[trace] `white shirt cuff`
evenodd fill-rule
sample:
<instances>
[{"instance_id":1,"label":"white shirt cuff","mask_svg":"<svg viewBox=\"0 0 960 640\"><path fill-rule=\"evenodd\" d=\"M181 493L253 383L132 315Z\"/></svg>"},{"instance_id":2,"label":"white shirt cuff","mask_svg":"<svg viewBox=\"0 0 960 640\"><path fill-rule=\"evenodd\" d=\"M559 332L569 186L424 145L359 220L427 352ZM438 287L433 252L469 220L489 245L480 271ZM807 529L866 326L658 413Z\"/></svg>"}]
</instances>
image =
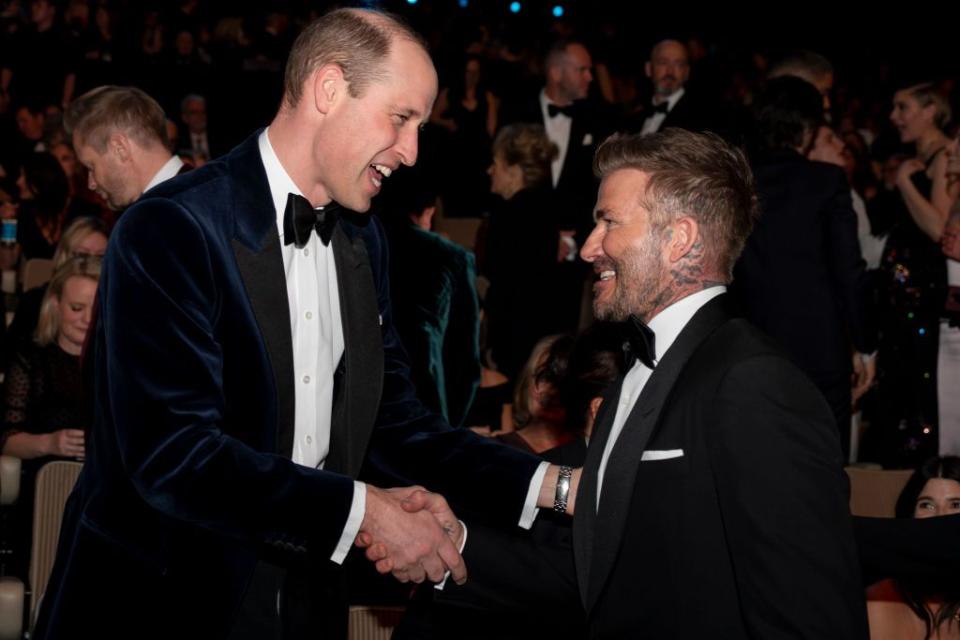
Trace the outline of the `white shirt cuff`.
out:
<instances>
[{"instance_id":1,"label":"white shirt cuff","mask_svg":"<svg viewBox=\"0 0 960 640\"><path fill-rule=\"evenodd\" d=\"M342 564L351 548L357 536L365 514L365 506L366 488L364 483L355 480L351 508L343 532L331 557L332 561L338 564Z\"/></svg>"},{"instance_id":2,"label":"white shirt cuff","mask_svg":"<svg viewBox=\"0 0 960 640\"><path fill-rule=\"evenodd\" d=\"M465 547L467 538L467 528L464 522L460 520L458 520L463 530L463 537L460 546L458 550L461 556ZM450 575L450 571L446 571L442 580L434 585L434 589L443 590Z\"/></svg>"},{"instance_id":3,"label":"white shirt cuff","mask_svg":"<svg viewBox=\"0 0 960 640\"><path fill-rule=\"evenodd\" d=\"M531 479L524 505L518 525L524 529L530 529L539 511L537 503L545 476L550 464L547 462L542 462L535 472Z\"/></svg>"}]
</instances>

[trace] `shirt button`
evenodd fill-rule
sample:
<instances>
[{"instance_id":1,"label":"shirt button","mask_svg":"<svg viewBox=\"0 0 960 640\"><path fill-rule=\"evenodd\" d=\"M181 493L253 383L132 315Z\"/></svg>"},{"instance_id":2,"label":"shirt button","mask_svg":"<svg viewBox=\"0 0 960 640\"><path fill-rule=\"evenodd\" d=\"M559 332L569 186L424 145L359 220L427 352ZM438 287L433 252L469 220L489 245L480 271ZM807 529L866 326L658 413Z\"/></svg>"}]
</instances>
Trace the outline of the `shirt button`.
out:
<instances>
[{"instance_id":1,"label":"shirt button","mask_svg":"<svg viewBox=\"0 0 960 640\"><path fill-rule=\"evenodd\" d=\"M305 439L307 444L312 444L312 437L308 435Z\"/></svg>"},{"instance_id":2,"label":"shirt button","mask_svg":"<svg viewBox=\"0 0 960 640\"><path fill-rule=\"evenodd\" d=\"M313 315L312 312L308 311L305 314L305 318L308 320L312 319Z\"/></svg>"},{"instance_id":3,"label":"shirt button","mask_svg":"<svg viewBox=\"0 0 960 640\"><path fill-rule=\"evenodd\" d=\"M309 377L308 375L303 377L303 383L308 384L309 384L310 380L310 375Z\"/></svg>"},{"instance_id":4,"label":"shirt button","mask_svg":"<svg viewBox=\"0 0 960 640\"><path fill-rule=\"evenodd\" d=\"M304 256L307 256L307 258L310 254L308 247L303 249Z\"/></svg>"}]
</instances>

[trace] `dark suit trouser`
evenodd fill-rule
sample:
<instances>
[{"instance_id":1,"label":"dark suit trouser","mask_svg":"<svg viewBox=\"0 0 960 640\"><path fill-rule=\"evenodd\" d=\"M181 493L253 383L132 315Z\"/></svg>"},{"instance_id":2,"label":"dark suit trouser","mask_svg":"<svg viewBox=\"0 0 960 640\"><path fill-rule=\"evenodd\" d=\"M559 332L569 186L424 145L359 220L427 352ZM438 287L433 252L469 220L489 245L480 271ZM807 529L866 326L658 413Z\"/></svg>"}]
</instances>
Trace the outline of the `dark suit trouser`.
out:
<instances>
[{"instance_id":1,"label":"dark suit trouser","mask_svg":"<svg viewBox=\"0 0 960 640\"><path fill-rule=\"evenodd\" d=\"M260 561L240 606L229 640L341 640L347 638L348 626L348 612L344 574L340 567L327 562L323 566L308 562L296 567L284 568Z\"/></svg>"}]
</instances>

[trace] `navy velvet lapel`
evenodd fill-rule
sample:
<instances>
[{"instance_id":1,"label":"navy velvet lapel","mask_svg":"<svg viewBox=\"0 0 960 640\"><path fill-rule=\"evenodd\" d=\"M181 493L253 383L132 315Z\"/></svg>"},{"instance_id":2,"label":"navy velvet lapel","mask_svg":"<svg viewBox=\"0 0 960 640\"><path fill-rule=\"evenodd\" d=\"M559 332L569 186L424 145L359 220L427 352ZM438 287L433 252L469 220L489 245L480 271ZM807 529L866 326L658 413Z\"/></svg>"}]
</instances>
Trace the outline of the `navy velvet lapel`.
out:
<instances>
[{"instance_id":1,"label":"navy velvet lapel","mask_svg":"<svg viewBox=\"0 0 960 640\"><path fill-rule=\"evenodd\" d=\"M331 242L336 266L345 349L341 384L335 398L332 417L330 447L324 468L354 477L359 473L378 410L384 375L384 358L381 322L374 280L366 245L360 236L346 233L342 221L335 229Z\"/></svg>"},{"instance_id":2,"label":"navy velvet lapel","mask_svg":"<svg viewBox=\"0 0 960 640\"><path fill-rule=\"evenodd\" d=\"M287 291L274 205L259 151L257 132L224 158L234 181L236 231L232 246L240 274L258 324L272 368L277 402L277 430L276 453L290 458L293 450L295 410L293 351Z\"/></svg>"},{"instance_id":3,"label":"navy velvet lapel","mask_svg":"<svg viewBox=\"0 0 960 640\"><path fill-rule=\"evenodd\" d=\"M663 408L678 378L692 355L708 336L731 317L725 307L726 295L720 295L707 303L695 314L660 361L641 392L617 440L606 467L599 509L596 509L596 477L604 449L609 438L619 392L612 399L610 410L604 413L602 426L588 452L584 473L587 483L578 495L574 532L578 577L586 577L586 590L581 584L581 594L588 612L595 604L614 566L621 544L627 517L635 488L636 476L642 455L659 422ZM584 494L585 502L580 502L580 493Z\"/></svg>"}]
</instances>

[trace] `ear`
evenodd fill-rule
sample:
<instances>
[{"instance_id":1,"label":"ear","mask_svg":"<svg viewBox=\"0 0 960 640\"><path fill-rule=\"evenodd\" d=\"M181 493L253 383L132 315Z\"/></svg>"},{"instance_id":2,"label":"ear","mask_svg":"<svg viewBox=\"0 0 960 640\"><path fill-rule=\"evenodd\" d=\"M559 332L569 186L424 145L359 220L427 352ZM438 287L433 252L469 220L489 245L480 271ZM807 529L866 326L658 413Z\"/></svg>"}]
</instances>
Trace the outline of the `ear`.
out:
<instances>
[{"instance_id":1,"label":"ear","mask_svg":"<svg viewBox=\"0 0 960 640\"><path fill-rule=\"evenodd\" d=\"M674 263L679 261L690 254L700 242L699 233L699 227L696 221L692 218L688 216L683 216L669 225L670 233L669 238L666 244L665 249L669 262Z\"/></svg>"},{"instance_id":2,"label":"ear","mask_svg":"<svg viewBox=\"0 0 960 640\"><path fill-rule=\"evenodd\" d=\"M113 153L120 161L125 163L131 161L132 149L132 144L130 139L122 132L115 132L110 135L108 142L108 153Z\"/></svg>"},{"instance_id":3,"label":"ear","mask_svg":"<svg viewBox=\"0 0 960 640\"><path fill-rule=\"evenodd\" d=\"M644 66L645 74L647 78L651 78L652 76L652 66L650 61L647 61Z\"/></svg>"},{"instance_id":4,"label":"ear","mask_svg":"<svg viewBox=\"0 0 960 640\"><path fill-rule=\"evenodd\" d=\"M314 72L312 80L313 102L317 111L324 114L328 113L332 106L346 94L347 83L343 74L343 70L339 65L330 63L322 66Z\"/></svg>"}]
</instances>

